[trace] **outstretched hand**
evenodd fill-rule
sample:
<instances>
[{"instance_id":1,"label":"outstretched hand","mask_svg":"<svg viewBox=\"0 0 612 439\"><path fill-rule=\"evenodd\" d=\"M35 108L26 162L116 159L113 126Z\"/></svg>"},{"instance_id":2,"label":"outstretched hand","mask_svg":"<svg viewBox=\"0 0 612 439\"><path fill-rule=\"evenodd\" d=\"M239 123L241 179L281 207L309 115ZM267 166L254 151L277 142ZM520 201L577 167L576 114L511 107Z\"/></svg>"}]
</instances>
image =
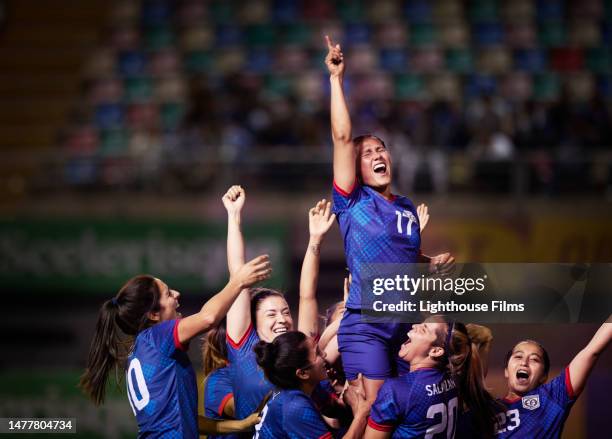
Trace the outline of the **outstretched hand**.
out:
<instances>
[{"instance_id":1,"label":"outstretched hand","mask_svg":"<svg viewBox=\"0 0 612 439\"><path fill-rule=\"evenodd\" d=\"M429 220L428 207L427 205L422 203L417 208L417 214L419 222L420 230L421 234L425 228L426 227Z\"/></svg>"},{"instance_id":2,"label":"outstretched hand","mask_svg":"<svg viewBox=\"0 0 612 439\"><path fill-rule=\"evenodd\" d=\"M309 210L309 228L310 236L314 238L322 238L331 227L335 219L335 214L331 214L331 202L321 199L314 207Z\"/></svg>"},{"instance_id":3,"label":"outstretched hand","mask_svg":"<svg viewBox=\"0 0 612 439\"><path fill-rule=\"evenodd\" d=\"M246 288L270 277L272 270L268 255L260 255L243 265L233 276L239 283L242 288Z\"/></svg>"},{"instance_id":4,"label":"outstretched hand","mask_svg":"<svg viewBox=\"0 0 612 439\"><path fill-rule=\"evenodd\" d=\"M341 50L340 44L333 44L330 38L326 34L325 38L327 45L328 49L328 53L325 59L325 63L331 76L338 77L342 77L344 73L345 68L345 64L343 60L343 54Z\"/></svg>"},{"instance_id":5,"label":"outstretched hand","mask_svg":"<svg viewBox=\"0 0 612 439\"><path fill-rule=\"evenodd\" d=\"M443 276L447 276L453 273L455 269L455 258L449 253L444 253L431 257L429 268L430 273Z\"/></svg>"},{"instance_id":6,"label":"outstretched hand","mask_svg":"<svg viewBox=\"0 0 612 439\"><path fill-rule=\"evenodd\" d=\"M240 213L244 204L246 195L244 189L239 185L234 185L229 188L222 198L223 204L229 214Z\"/></svg>"}]
</instances>

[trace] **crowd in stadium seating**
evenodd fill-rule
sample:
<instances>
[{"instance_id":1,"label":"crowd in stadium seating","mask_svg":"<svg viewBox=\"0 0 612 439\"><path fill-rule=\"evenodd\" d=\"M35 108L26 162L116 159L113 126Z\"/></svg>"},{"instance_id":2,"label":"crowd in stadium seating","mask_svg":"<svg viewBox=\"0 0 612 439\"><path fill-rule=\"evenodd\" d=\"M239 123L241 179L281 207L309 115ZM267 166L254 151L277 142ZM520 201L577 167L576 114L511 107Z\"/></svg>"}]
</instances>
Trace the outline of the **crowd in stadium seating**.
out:
<instances>
[{"instance_id":1,"label":"crowd in stadium seating","mask_svg":"<svg viewBox=\"0 0 612 439\"><path fill-rule=\"evenodd\" d=\"M611 144L609 103L612 96L609 77L612 70L612 4L598 0L576 2L521 0L517 1L389 0L375 2L282 0L239 2L191 0L180 1L147 0L140 2L119 2L115 5L108 38L86 68L84 99L64 137L69 161L66 174L69 182L79 185L103 180L112 183L122 165L137 160L144 175L158 173L161 167L206 159L235 162L272 147L329 149L327 94L329 86L322 66L323 34L329 33L342 43L353 67L346 85L356 126L388 138L391 147L401 151L402 185L409 190L422 172L430 174L431 188L444 193L454 178L451 162L458 158L469 164L471 177L487 182L503 168L494 163L525 161L537 188L554 191L559 181L569 177L590 179L591 155Z\"/></svg>"}]
</instances>

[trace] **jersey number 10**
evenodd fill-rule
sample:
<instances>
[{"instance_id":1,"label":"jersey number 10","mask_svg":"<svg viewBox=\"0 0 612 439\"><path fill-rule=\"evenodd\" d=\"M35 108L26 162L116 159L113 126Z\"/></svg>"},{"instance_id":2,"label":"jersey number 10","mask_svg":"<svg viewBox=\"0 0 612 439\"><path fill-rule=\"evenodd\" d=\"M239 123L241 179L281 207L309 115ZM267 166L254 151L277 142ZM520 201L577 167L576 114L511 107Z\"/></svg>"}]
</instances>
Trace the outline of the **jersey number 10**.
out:
<instances>
[{"instance_id":1,"label":"jersey number 10","mask_svg":"<svg viewBox=\"0 0 612 439\"><path fill-rule=\"evenodd\" d=\"M127 378L128 398L135 416L136 414L136 410L141 411L149 403L150 395L145 380L140 361L136 358L133 358L130 362L127 373Z\"/></svg>"}]
</instances>

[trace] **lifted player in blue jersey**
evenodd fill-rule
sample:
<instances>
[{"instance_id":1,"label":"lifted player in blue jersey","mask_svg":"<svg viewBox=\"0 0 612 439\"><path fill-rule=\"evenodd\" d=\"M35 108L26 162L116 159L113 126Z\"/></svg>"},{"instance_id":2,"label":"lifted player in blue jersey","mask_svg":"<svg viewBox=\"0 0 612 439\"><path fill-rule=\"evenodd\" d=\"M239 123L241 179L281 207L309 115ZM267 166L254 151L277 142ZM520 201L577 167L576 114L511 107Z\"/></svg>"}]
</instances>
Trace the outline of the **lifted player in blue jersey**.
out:
<instances>
[{"instance_id":1,"label":"lifted player in blue jersey","mask_svg":"<svg viewBox=\"0 0 612 439\"><path fill-rule=\"evenodd\" d=\"M279 335L292 330L294 326L289 306L281 292L269 289L261 288L253 291L245 289L232 306L227 316L227 329L228 357L232 370L233 385L237 419L243 419L254 411L268 393L272 390L273 386L265 377L261 368L257 365L253 348L260 341L271 342ZM318 309L316 297L316 287L318 275L320 246L324 236L334 222L335 217L331 212L331 204L322 200L309 211L309 225L310 239L303 262L300 283L298 321L298 329L306 334L318 334ZM222 199L228 213L228 265L231 274L240 267L244 260L244 244L241 228L241 213L245 199L245 191L239 186L232 186Z\"/></svg>"},{"instance_id":2,"label":"lifted player in blue jersey","mask_svg":"<svg viewBox=\"0 0 612 439\"><path fill-rule=\"evenodd\" d=\"M262 255L244 265L234 273L225 288L205 303L198 313L181 319L178 311L180 292L171 289L161 280L149 275L140 275L129 280L114 297L103 304L100 310L87 361L87 368L81 379L80 385L96 405L104 403L107 379L111 369L125 365L128 394L128 398L138 422L139 437L171 437L198 438L197 391L195 375L186 351L190 340L218 323L225 314L241 290L269 277L271 270L267 255Z\"/></svg>"},{"instance_id":3,"label":"lifted player in blue jersey","mask_svg":"<svg viewBox=\"0 0 612 439\"><path fill-rule=\"evenodd\" d=\"M537 341L525 340L518 343L506 354L504 373L508 383L508 392L503 400L506 410L497 414L497 434L499 438L560 438L565 422L574 403L583 390L589 375L599 356L606 348L612 339L612 324L609 319L599 329L584 349L579 352L559 376L546 383L550 366L549 358L545 349Z\"/></svg>"},{"instance_id":4,"label":"lifted player in blue jersey","mask_svg":"<svg viewBox=\"0 0 612 439\"><path fill-rule=\"evenodd\" d=\"M422 255L418 215L417 209L409 199L391 194L392 171L390 155L383 141L374 135L364 135L353 139L351 122L343 90L345 64L339 43L335 45L326 37L328 53L325 61L330 74L331 92L331 129L334 148L333 155L333 196L334 206L343 238L347 263L353 278L344 316L338 334L339 346L347 378L354 381L358 373L363 373L367 399L372 402L385 379L393 375L398 364L396 355L404 335L410 327L405 325L362 322L361 313L373 299L368 292L361 292L362 265L375 263L402 264L421 262L429 262L431 271L449 272L453 267L454 259L448 252L431 258Z\"/></svg>"},{"instance_id":5,"label":"lifted player in blue jersey","mask_svg":"<svg viewBox=\"0 0 612 439\"><path fill-rule=\"evenodd\" d=\"M255 439L332 439L332 434L321 415L321 403L314 393L322 381L327 378L325 359L325 354L319 349L315 340L296 330L279 336L270 343L260 342L255 347L257 362L263 369L267 378L275 387L274 394L261 413L262 420L256 427ZM354 418L347 432L343 435L344 439L361 437L366 424L368 407L362 393L358 393L348 399L352 407Z\"/></svg>"},{"instance_id":6,"label":"lifted player in blue jersey","mask_svg":"<svg viewBox=\"0 0 612 439\"><path fill-rule=\"evenodd\" d=\"M459 418L465 410L470 410L474 415L479 438L492 437L494 428L495 414L493 408L494 400L484 387L483 365L477 347L471 340L480 338L480 333L489 329L478 325L464 325L458 322L447 323L440 317L433 317L420 324L415 324L408 333L408 339L402 346L399 354L402 359L410 364L410 373L386 380L379 392L376 400L372 407L365 435L365 439L402 438L453 438Z\"/></svg>"}]
</instances>

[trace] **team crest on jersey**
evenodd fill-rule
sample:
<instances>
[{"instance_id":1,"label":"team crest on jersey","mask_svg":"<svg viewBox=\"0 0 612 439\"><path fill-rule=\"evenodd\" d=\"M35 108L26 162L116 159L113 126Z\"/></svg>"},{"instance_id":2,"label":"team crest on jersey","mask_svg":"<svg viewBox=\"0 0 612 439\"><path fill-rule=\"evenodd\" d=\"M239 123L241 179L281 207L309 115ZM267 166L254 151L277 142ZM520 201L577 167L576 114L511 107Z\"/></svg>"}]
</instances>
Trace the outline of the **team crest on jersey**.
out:
<instances>
[{"instance_id":1,"label":"team crest on jersey","mask_svg":"<svg viewBox=\"0 0 612 439\"><path fill-rule=\"evenodd\" d=\"M532 395L523 397L522 400L522 407L528 410L534 410L540 407L540 404L539 395L535 394L537 395Z\"/></svg>"}]
</instances>

